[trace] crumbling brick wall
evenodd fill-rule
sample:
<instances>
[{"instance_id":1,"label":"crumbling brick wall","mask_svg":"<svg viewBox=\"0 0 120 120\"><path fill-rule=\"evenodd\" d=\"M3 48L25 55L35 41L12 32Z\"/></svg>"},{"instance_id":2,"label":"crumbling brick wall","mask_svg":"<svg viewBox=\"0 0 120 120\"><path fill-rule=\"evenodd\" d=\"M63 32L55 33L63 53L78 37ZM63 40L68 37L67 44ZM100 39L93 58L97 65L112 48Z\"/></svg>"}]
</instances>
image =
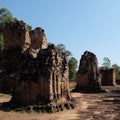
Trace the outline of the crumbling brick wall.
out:
<instances>
[{"instance_id":1,"label":"crumbling brick wall","mask_svg":"<svg viewBox=\"0 0 120 120\"><path fill-rule=\"evenodd\" d=\"M29 53L29 51L27 51L22 55L21 60L21 61L18 68L17 74L19 77L18 81L15 87L13 94L12 101L19 104L20 105L28 105L37 103L44 103L42 104L53 102L58 103L62 103L66 101L66 100L70 100L69 85L68 66L67 59L66 61L65 55L63 55L59 49L53 45L49 45L48 48L43 50L38 53L36 58L33 58Z\"/></svg>"},{"instance_id":2,"label":"crumbling brick wall","mask_svg":"<svg viewBox=\"0 0 120 120\"><path fill-rule=\"evenodd\" d=\"M31 46L30 47L34 49L46 49L47 47L47 41L46 36L43 29L39 27L37 28L35 28L35 30L30 31L31 42Z\"/></svg>"},{"instance_id":3,"label":"crumbling brick wall","mask_svg":"<svg viewBox=\"0 0 120 120\"><path fill-rule=\"evenodd\" d=\"M27 48L29 48L29 46L31 42L30 43L29 29L27 25L22 21L14 21L16 22L11 22L7 23L5 27L4 28L3 32L4 44L4 48L5 50L9 50L14 48L19 47L22 49L24 49L23 47L26 45Z\"/></svg>"},{"instance_id":4,"label":"crumbling brick wall","mask_svg":"<svg viewBox=\"0 0 120 120\"><path fill-rule=\"evenodd\" d=\"M42 104L51 103L60 104L65 102L70 99L69 82L68 64L64 54L55 46L50 44L47 48L47 41L46 36L43 29L41 28L37 28L34 30L30 32L27 26L24 22L20 21L15 21L17 22L11 22L7 24L3 32L4 42L5 47L4 48L4 52L5 58L8 62L7 67L8 65L7 71L14 72L8 76L12 75L11 81L13 78L15 82L13 90L12 95L11 103L15 104L19 106L24 106L36 104ZM8 79L10 78L9 76Z\"/></svg>"},{"instance_id":5,"label":"crumbling brick wall","mask_svg":"<svg viewBox=\"0 0 120 120\"><path fill-rule=\"evenodd\" d=\"M94 91L99 91L100 89L100 85L98 81L98 62L96 56L92 53L88 51L85 51L81 58L79 66L79 69L77 75L77 81L76 90L79 91L85 91L89 92Z\"/></svg>"},{"instance_id":6,"label":"crumbling brick wall","mask_svg":"<svg viewBox=\"0 0 120 120\"><path fill-rule=\"evenodd\" d=\"M102 75L102 78L101 81L102 79L101 84L104 86L116 85L116 73L115 69L111 68L112 69L100 70L100 71Z\"/></svg>"},{"instance_id":7,"label":"crumbling brick wall","mask_svg":"<svg viewBox=\"0 0 120 120\"><path fill-rule=\"evenodd\" d=\"M30 41L29 30L26 24L22 21L14 21L16 22L11 22L6 24L6 26L5 26L3 31L4 45L4 60L6 60L6 68L8 72L12 72L13 71L16 69L16 65L21 54L23 52L29 48L31 42Z\"/></svg>"},{"instance_id":8,"label":"crumbling brick wall","mask_svg":"<svg viewBox=\"0 0 120 120\"><path fill-rule=\"evenodd\" d=\"M11 22L7 23L3 31L4 45L4 60L6 60L6 68L8 72L11 72L15 70L16 69L16 65L20 57L23 52L29 49L30 54L35 57L36 57L36 53L38 53L40 49L46 49L47 47L47 39L45 33L43 29L38 27L38 28L34 29L36 30L29 31L29 27L22 21L14 21L16 22Z\"/></svg>"}]
</instances>

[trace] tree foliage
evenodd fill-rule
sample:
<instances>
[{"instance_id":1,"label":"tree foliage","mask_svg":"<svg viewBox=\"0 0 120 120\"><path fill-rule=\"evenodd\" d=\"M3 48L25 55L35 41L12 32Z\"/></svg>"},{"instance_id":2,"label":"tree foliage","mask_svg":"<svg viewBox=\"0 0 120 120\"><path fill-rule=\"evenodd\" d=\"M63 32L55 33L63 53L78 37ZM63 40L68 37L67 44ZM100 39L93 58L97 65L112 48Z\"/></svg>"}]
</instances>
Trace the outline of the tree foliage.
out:
<instances>
[{"instance_id":1,"label":"tree foliage","mask_svg":"<svg viewBox=\"0 0 120 120\"><path fill-rule=\"evenodd\" d=\"M68 63L69 67L69 79L71 80L75 80L76 76L76 74L77 62L76 58L72 57L71 57Z\"/></svg>"},{"instance_id":2,"label":"tree foliage","mask_svg":"<svg viewBox=\"0 0 120 120\"><path fill-rule=\"evenodd\" d=\"M0 11L0 32L2 30L7 22L13 21L17 20L12 16L12 14L9 10L5 8L1 8Z\"/></svg>"},{"instance_id":3,"label":"tree foliage","mask_svg":"<svg viewBox=\"0 0 120 120\"><path fill-rule=\"evenodd\" d=\"M102 68L105 69L109 69L111 67L111 63L109 58L108 57L104 57L103 60L104 61L102 65Z\"/></svg>"},{"instance_id":4,"label":"tree foliage","mask_svg":"<svg viewBox=\"0 0 120 120\"><path fill-rule=\"evenodd\" d=\"M28 25L27 26L31 32L32 29L32 26Z\"/></svg>"},{"instance_id":5,"label":"tree foliage","mask_svg":"<svg viewBox=\"0 0 120 120\"><path fill-rule=\"evenodd\" d=\"M72 53L68 50L66 50L65 46L62 44L58 44L57 46L65 55L68 59L72 56Z\"/></svg>"},{"instance_id":6,"label":"tree foliage","mask_svg":"<svg viewBox=\"0 0 120 120\"><path fill-rule=\"evenodd\" d=\"M14 19L11 13L8 9L4 8L1 8L0 11L0 49L2 49L3 43L3 38L2 31L6 23L11 21L15 21L16 19L15 17Z\"/></svg>"},{"instance_id":7,"label":"tree foliage","mask_svg":"<svg viewBox=\"0 0 120 120\"><path fill-rule=\"evenodd\" d=\"M76 76L76 74L77 62L76 58L72 57L72 53L68 50L66 50L65 46L62 44L58 44L57 46L65 55L68 61L69 69L69 79L71 80L75 80Z\"/></svg>"}]
</instances>

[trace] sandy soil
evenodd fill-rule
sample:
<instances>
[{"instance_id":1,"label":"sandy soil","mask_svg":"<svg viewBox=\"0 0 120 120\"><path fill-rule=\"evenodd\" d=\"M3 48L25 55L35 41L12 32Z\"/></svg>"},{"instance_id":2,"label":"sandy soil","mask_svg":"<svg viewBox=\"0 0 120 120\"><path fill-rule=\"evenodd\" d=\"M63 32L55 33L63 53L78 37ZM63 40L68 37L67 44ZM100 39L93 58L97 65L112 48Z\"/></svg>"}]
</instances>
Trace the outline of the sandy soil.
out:
<instances>
[{"instance_id":1,"label":"sandy soil","mask_svg":"<svg viewBox=\"0 0 120 120\"><path fill-rule=\"evenodd\" d=\"M107 92L92 94L75 93L71 93L74 98L76 98L77 102L77 107L74 109L66 110L61 111L63 112L49 113L39 113L33 112L29 113L23 112L16 112L12 111L6 112L2 110L0 110L0 120L120 120L120 86L114 87L111 86L107 87L103 87ZM10 99L10 96L6 95L1 95L0 93L0 101L1 103Z\"/></svg>"},{"instance_id":2,"label":"sandy soil","mask_svg":"<svg viewBox=\"0 0 120 120\"><path fill-rule=\"evenodd\" d=\"M0 97L0 103L7 102L11 99L11 96L6 94L2 94L1 92Z\"/></svg>"}]
</instances>

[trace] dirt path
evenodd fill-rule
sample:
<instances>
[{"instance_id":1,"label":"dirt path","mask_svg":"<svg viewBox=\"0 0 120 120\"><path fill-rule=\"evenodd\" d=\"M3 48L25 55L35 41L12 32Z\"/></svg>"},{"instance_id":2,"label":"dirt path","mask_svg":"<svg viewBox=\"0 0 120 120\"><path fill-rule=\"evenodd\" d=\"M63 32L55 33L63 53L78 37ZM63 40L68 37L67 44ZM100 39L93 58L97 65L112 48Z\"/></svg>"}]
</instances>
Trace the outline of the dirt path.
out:
<instances>
[{"instance_id":1,"label":"dirt path","mask_svg":"<svg viewBox=\"0 0 120 120\"><path fill-rule=\"evenodd\" d=\"M72 93L72 96L76 98L77 102L77 106L75 109L69 110L65 110L61 112L53 113L38 113L34 112L30 113L22 112L14 112L12 111L8 112L0 111L0 120L120 120L120 88L119 86L117 87L103 87L107 92L95 94L88 94L76 93ZM1 98L0 100L2 100Z\"/></svg>"}]
</instances>

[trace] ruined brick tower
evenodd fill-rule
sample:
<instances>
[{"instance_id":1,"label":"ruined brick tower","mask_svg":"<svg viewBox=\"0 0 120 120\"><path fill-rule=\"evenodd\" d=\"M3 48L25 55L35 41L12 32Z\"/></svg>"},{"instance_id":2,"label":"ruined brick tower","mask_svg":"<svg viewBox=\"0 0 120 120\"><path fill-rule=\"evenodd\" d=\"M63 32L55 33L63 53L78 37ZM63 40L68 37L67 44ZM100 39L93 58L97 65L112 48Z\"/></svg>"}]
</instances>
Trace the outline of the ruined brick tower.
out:
<instances>
[{"instance_id":1,"label":"ruined brick tower","mask_svg":"<svg viewBox=\"0 0 120 120\"><path fill-rule=\"evenodd\" d=\"M100 90L98 71L98 62L96 56L92 53L88 51L85 51L81 58L79 66L79 69L77 75L77 81L76 90L79 91L91 92L95 92Z\"/></svg>"},{"instance_id":2,"label":"ruined brick tower","mask_svg":"<svg viewBox=\"0 0 120 120\"><path fill-rule=\"evenodd\" d=\"M54 44L47 46L47 41L46 36L43 29L41 28L37 28L34 30L29 32L29 30L24 22L20 21L17 21L12 23L8 23L4 30L4 34L3 35L4 39L5 51L6 60L7 60L9 64L8 63L9 68L15 68L13 69L15 70L11 69L13 71L14 75L13 77L15 81L15 84L12 95L11 103L19 107L21 106L37 105L37 107L40 105L50 105L51 107L59 105L60 109L62 105L66 104L67 101L71 100L71 98L69 88L69 81L68 64L65 56ZM41 107L40 107L36 109L41 109ZM18 62L13 62L16 61ZM34 106L33 107L34 110Z\"/></svg>"}]
</instances>

